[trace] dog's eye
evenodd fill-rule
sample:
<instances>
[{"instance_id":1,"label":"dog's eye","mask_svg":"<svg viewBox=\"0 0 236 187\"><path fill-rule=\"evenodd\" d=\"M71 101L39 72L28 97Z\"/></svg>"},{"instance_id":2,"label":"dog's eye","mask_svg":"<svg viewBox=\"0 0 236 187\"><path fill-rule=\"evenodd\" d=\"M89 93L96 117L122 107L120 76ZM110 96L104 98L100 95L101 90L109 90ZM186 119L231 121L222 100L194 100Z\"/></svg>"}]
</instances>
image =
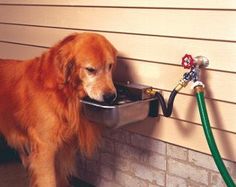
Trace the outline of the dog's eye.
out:
<instances>
[{"instance_id":1,"label":"dog's eye","mask_svg":"<svg viewBox=\"0 0 236 187\"><path fill-rule=\"evenodd\" d=\"M90 73L96 73L96 69L88 67L88 68L85 69Z\"/></svg>"}]
</instances>

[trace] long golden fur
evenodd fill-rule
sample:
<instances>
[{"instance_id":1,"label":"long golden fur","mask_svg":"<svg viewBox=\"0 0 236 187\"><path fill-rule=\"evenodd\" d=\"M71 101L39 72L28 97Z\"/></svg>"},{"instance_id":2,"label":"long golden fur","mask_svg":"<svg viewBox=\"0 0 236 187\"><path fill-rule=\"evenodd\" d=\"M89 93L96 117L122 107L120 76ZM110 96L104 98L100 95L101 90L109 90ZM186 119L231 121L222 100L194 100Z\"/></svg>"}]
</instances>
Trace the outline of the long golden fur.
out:
<instances>
[{"instance_id":1,"label":"long golden fur","mask_svg":"<svg viewBox=\"0 0 236 187\"><path fill-rule=\"evenodd\" d=\"M113 100L115 97L115 90L111 76L112 67L116 60L116 51L112 45L101 35L90 33L84 33L80 34L73 34L65 38L39 57L27 61L9 60L0 59L0 132L6 139L9 145L18 151L23 164L27 168L30 180L30 187L65 187L69 186L67 179L74 171L76 150L78 149L87 156L91 155L99 141L100 137L101 127L90 122L83 116L79 100L87 95L96 100Z\"/></svg>"}]
</instances>

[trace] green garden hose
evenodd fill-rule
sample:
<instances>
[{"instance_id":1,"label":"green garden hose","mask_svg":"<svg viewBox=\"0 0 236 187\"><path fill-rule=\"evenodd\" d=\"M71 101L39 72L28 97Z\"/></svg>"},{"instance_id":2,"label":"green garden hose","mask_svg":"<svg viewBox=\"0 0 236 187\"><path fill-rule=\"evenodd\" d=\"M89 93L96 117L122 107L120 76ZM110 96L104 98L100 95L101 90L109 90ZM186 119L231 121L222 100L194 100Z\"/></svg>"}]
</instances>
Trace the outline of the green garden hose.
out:
<instances>
[{"instance_id":1,"label":"green garden hose","mask_svg":"<svg viewBox=\"0 0 236 187\"><path fill-rule=\"evenodd\" d=\"M194 89L196 93L196 96L199 110L202 123L204 131L208 144L209 147L215 162L225 182L227 186L228 187L236 187L235 183L234 182L228 172L221 158L219 151L215 142L213 134L211 130L210 123L208 117L207 111L204 98L204 90L202 85L198 86L197 85Z\"/></svg>"}]
</instances>

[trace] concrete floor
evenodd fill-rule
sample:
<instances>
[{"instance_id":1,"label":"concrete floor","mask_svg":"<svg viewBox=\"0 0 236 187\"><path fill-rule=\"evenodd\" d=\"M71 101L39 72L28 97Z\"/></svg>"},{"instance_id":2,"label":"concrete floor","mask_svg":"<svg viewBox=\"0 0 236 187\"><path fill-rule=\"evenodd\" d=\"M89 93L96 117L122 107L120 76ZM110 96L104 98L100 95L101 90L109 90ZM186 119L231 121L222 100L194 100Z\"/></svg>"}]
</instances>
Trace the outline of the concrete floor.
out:
<instances>
[{"instance_id":1,"label":"concrete floor","mask_svg":"<svg viewBox=\"0 0 236 187\"><path fill-rule=\"evenodd\" d=\"M5 163L1 163L0 166L0 187L27 187L28 185L27 175L24 168L23 167L19 162L9 162Z\"/></svg>"}]
</instances>

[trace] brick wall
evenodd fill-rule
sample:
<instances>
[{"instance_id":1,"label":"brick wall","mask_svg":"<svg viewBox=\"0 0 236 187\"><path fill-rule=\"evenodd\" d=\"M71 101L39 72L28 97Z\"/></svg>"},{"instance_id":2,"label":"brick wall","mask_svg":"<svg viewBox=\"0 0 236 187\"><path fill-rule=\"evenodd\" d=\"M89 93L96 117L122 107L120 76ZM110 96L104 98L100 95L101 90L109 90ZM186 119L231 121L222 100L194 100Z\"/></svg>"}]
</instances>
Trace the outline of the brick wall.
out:
<instances>
[{"instance_id":1,"label":"brick wall","mask_svg":"<svg viewBox=\"0 0 236 187\"><path fill-rule=\"evenodd\" d=\"M98 187L156 187L160 186L175 187L204 187L208 186L215 187L223 187L225 186L211 156L191 150L170 144L123 130L118 129L114 130L107 130L104 135L103 140L103 144L92 159L85 159L82 155L78 159L78 177ZM225 163L230 173L236 181L236 163L225 161Z\"/></svg>"},{"instance_id":2,"label":"brick wall","mask_svg":"<svg viewBox=\"0 0 236 187\"><path fill-rule=\"evenodd\" d=\"M163 186L170 187L223 187L225 186L211 156L188 149L163 142L146 137L120 129L108 130L104 133L102 146L91 159L87 159L79 154L77 165L79 178L97 187L159 187ZM0 187L24 187L28 186L26 173L22 166L18 163L0 164ZM231 175L236 182L236 163L228 161L224 161Z\"/></svg>"}]
</instances>

